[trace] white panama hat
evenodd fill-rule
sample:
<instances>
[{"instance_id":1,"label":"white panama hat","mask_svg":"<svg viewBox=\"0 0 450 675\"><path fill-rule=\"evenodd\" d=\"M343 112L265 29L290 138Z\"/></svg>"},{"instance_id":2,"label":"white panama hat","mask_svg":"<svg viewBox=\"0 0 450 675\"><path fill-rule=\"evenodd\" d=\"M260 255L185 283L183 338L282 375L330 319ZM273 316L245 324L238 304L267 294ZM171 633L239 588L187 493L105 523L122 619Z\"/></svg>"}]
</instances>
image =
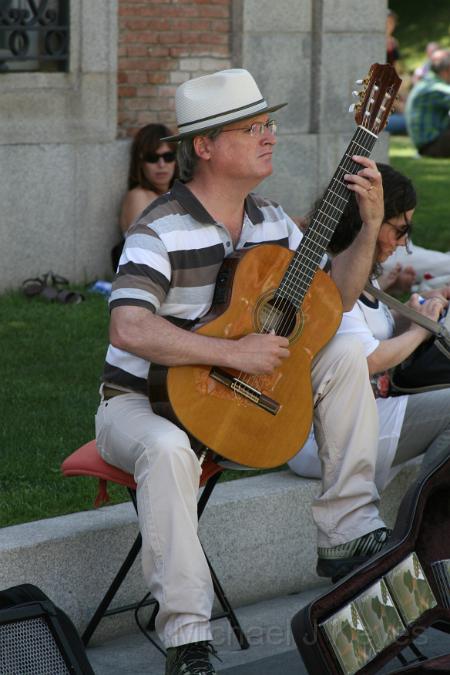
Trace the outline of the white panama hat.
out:
<instances>
[{"instance_id":1,"label":"white panama hat","mask_svg":"<svg viewBox=\"0 0 450 675\"><path fill-rule=\"evenodd\" d=\"M228 69L186 81L177 88L175 100L178 134L160 139L164 141L176 141L243 119L249 118L264 112L272 112L285 106L285 103L270 107L262 95L252 75L246 69Z\"/></svg>"}]
</instances>

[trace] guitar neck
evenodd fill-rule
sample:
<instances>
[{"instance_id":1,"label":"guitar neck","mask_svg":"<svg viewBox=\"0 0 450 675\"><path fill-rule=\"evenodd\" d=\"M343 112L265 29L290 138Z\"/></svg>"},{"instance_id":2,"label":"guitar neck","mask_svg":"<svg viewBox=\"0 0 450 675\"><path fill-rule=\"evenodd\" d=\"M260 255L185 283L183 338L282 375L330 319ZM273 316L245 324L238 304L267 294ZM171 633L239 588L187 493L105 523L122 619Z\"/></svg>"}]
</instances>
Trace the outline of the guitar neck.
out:
<instances>
[{"instance_id":1,"label":"guitar neck","mask_svg":"<svg viewBox=\"0 0 450 675\"><path fill-rule=\"evenodd\" d=\"M284 275L276 294L277 298L289 301L296 309L300 307L327 250L330 241L348 201L351 194L344 180L344 175L349 173L356 174L362 167L351 159L354 154L369 157L378 137L360 125L356 130L353 137L314 214L311 222L293 258Z\"/></svg>"}]
</instances>

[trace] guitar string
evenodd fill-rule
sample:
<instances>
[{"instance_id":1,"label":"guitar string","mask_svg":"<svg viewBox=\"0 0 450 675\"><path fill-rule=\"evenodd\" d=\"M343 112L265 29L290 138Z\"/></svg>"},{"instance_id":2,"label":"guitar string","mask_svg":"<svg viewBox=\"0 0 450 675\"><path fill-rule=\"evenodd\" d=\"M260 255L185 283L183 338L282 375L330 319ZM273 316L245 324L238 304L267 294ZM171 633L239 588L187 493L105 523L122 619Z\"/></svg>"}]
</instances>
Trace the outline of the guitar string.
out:
<instances>
[{"instance_id":1,"label":"guitar string","mask_svg":"<svg viewBox=\"0 0 450 675\"><path fill-rule=\"evenodd\" d=\"M339 222L331 216L336 209L341 215L343 210L339 208L336 199L332 199L334 195L343 202L344 209L348 199L348 190L342 180L342 168L349 172L356 173L355 169L359 167L351 158L355 151L346 153L327 190L318 210L313 219L313 230L310 237L305 242L303 260L294 261L289 275L289 271L284 280L284 284L288 288L292 278L295 274L296 286L298 280L304 283L304 277L309 273L310 279L306 278L307 288L300 289L305 293L310 284L328 244L330 239L329 233L333 234L335 227L331 228L320 220L324 218L327 223L331 219ZM369 156L377 137L373 133L369 136L359 130L353 138L348 150L351 151L355 145L360 148L359 154ZM306 253L313 254L316 258L315 265L310 266ZM314 245L317 250L308 250L308 245ZM335 181L338 181L336 194L333 189ZM326 201L331 192L330 202ZM385 97L392 98L388 92ZM325 240L325 245L319 240ZM297 269L301 263L301 270ZM376 119L375 124L380 120Z\"/></svg>"},{"instance_id":2,"label":"guitar string","mask_svg":"<svg viewBox=\"0 0 450 675\"><path fill-rule=\"evenodd\" d=\"M345 208L349 195L348 189L343 181L343 177L344 173L352 172L356 173L355 169L360 167L350 157L355 153L351 151L356 145L364 151L371 150L360 143L362 135L364 141L364 135L359 131L352 140L342 162L338 168L327 189L323 200L313 219L314 228L309 238L307 233L304 237L308 244L311 243L321 247L323 253L326 249L326 245L321 244L319 240L323 239L328 243L329 237L329 233L334 231L334 228L327 225L335 208L340 214L344 210L339 207L339 202L343 202ZM288 277L287 281L291 281ZM326 198L329 197L330 201Z\"/></svg>"},{"instance_id":3,"label":"guitar string","mask_svg":"<svg viewBox=\"0 0 450 675\"><path fill-rule=\"evenodd\" d=\"M360 137L365 137L358 129L326 191L324 198L314 216L309 234L307 233L302 241L302 255L298 256L292 260L281 286L288 291L288 296L275 301L274 310L269 317L269 325L273 324L274 312L287 311L292 304L289 298L300 299L295 297L293 292L299 285L306 284L301 290L304 294L309 287L312 278L321 262L328 243L335 229L327 224L330 219L337 221L332 215L337 211L342 214L343 210L340 206L345 206L348 200L348 189L343 182L343 175L358 166L352 159L349 166L345 166L350 156L356 153L350 151L358 144L365 151L365 147L360 145ZM290 322L289 315L284 322L278 323L277 331L285 330ZM310 265L311 257L315 258L314 264ZM267 325L262 328L267 330ZM291 282L295 280L295 286Z\"/></svg>"},{"instance_id":4,"label":"guitar string","mask_svg":"<svg viewBox=\"0 0 450 675\"><path fill-rule=\"evenodd\" d=\"M350 158L355 152L351 150L357 144L370 155L370 149L365 147L362 142L367 135L358 128L339 166L335 173L325 194L327 196L332 185L336 190L337 197L346 203L348 199L348 189L343 181L343 175L355 170L359 165ZM300 262L306 262L298 259L303 256L297 256L297 260L291 261L290 267L282 283L287 288L295 276L298 285L303 283L307 286L301 290L305 294L312 280L311 270L314 274L323 257L324 247L322 246L323 251L319 258L318 263L312 268L305 264L299 269ZM291 305L289 298L276 299L262 328L262 332L268 332L268 328L272 326L274 313L281 311L282 320L275 323L277 334L283 334L284 329L288 327L289 317L285 318L287 306ZM330 227L321 221L321 217L328 220L330 214L323 210L319 209L313 219L313 223L318 229L320 236L325 238L324 231L333 232ZM237 378L252 387L257 381L258 376L241 372ZM308 252L308 242L315 243L312 236L305 235L306 250L302 251L304 259ZM308 272L311 279L310 283L305 277ZM374 143L373 136L366 138L367 142L372 138ZM336 205L331 201L332 206Z\"/></svg>"},{"instance_id":5,"label":"guitar string","mask_svg":"<svg viewBox=\"0 0 450 675\"><path fill-rule=\"evenodd\" d=\"M368 94L368 106L363 118L363 123L358 127L341 164L340 164L327 189L324 197L317 212L314 217L313 222L314 229L309 242L315 245L320 250L319 246L322 247L322 256L331 237L326 236L326 231L333 233L335 228L330 228L320 221L320 216L324 217L328 222L330 218L334 220L331 215L336 207L337 211L342 214L342 209L339 209L335 200L333 201L333 195L343 202L344 208L348 200L348 191L342 180L342 174L339 176L339 171L342 167L348 172L356 173L356 170L359 166L351 160L351 155L356 154L352 147L356 146L363 150L359 154L369 155L375 141L381 119L377 117L374 118L372 131L370 136L362 132L363 128L369 130L370 119L373 115L372 106L375 101L373 97L380 88L374 83L371 90ZM393 98L391 91L387 88L383 95L382 100L378 109L384 112L388 110L389 100ZM304 264L306 260L302 260L302 268L311 271L315 272L317 268L317 264L312 267ZM344 189L343 193L339 194L332 189L337 179L338 181L337 189L339 192L343 186ZM298 277L294 262L292 269L291 278L294 274ZM317 257L316 263L320 263L321 258L317 252L312 251ZM290 282L288 270L288 274L283 282ZM327 197L331 195L330 203L327 201ZM319 241L321 238L325 241L325 245ZM350 165L346 166L347 160L350 160ZM308 286L311 280L306 279ZM325 208L321 207L325 202ZM304 240L307 244L309 240ZM368 142L366 146L364 141Z\"/></svg>"},{"instance_id":6,"label":"guitar string","mask_svg":"<svg viewBox=\"0 0 450 675\"><path fill-rule=\"evenodd\" d=\"M357 153L369 155L377 139L377 135L380 131L379 127L380 119L375 116L374 125L370 136L361 132L367 129L369 132L368 126L364 126L365 121L369 122L370 112L367 112L367 117L363 119L355 133L346 153L330 183L327 189L323 200L332 211L336 210L342 214L342 210L337 207L333 202L333 195L342 201L345 208L349 198L348 189L343 181L342 170L345 173L355 173L358 166L351 158L355 151L350 152L354 145L358 146L364 151ZM327 206L324 210L319 208L313 219L312 224L314 228L310 236L305 235L305 246L302 247L307 249L308 243L315 244L318 249L321 245L322 251L320 258L313 267L309 269L310 280L306 279L306 288L302 290L304 297L313 280L313 276L318 269L324 253L335 228L331 228L323 222L319 221L321 216L329 221L331 214L327 212ZM281 283L288 287L292 278L295 277L298 286L299 280L297 279L300 275L300 282L305 275L302 269L306 267L307 272L309 266L304 264L307 251L302 252L303 256L297 255L298 249L294 258L289 265L288 270ZM292 304L288 298L281 298L281 305L278 299L278 305L272 307L263 327L264 332L267 332L267 328L272 325L273 319L271 316L276 310L279 315L279 307L286 309L288 304ZM257 382L258 376L248 375L242 372L238 375L239 380L246 381L251 386L251 382ZM390 107L386 102L389 98L394 98L395 94L390 95L391 92L386 92L382 103L386 103L386 108L380 108L384 111ZM275 325L279 335L289 324L283 325L283 317L285 316L282 312L282 322ZM325 198L330 194L332 200L328 203ZM318 238L324 239L326 245L319 243ZM337 181L336 192L334 192L332 188ZM367 149L363 143L364 138L368 143ZM374 102L369 92L369 101ZM235 393L237 400L241 400L237 397L237 392L235 388ZM346 161L350 161L350 165L346 165ZM300 295L297 301L302 301ZM287 317L286 322L291 321ZM303 263L301 270L300 263ZM361 140L361 144L357 143ZM342 190L342 194L338 193ZM328 237L326 235L328 229Z\"/></svg>"},{"instance_id":7,"label":"guitar string","mask_svg":"<svg viewBox=\"0 0 450 675\"><path fill-rule=\"evenodd\" d=\"M364 114L362 122L356 131L342 162L339 166L328 187L318 210L313 219L313 224L314 228L310 237L305 237L305 242L303 254L303 261L300 256L296 264L295 259L289 267L286 275L282 282L285 287L289 287L289 273L292 279L294 275L298 284L298 277L302 275L301 269L311 272L310 279L306 279L306 290L302 288L304 295L310 285L313 277L320 264L324 253L335 228L330 228L320 221L321 214L328 222L330 218L335 221L337 226L338 221L332 218L331 214L336 210L342 215L343 209L339 209L333 201L333 197L331 195L331 202L326 201L329 194L334 195L343 202L344 209L349 197L348 190L342 180L342 176L339 176L339 169L345 168L347 172L356 173L356 169L359 165L352 161L350 156L356 153L351 146L358 146L363 152L358 154L365 154L369 156L380 130L381 120L377 115L380 109L385 120L391 106L389 102L394 100L395 94L392 88L386 87L378 108L374 111L370 110L375 102L375 98L372 98L380 88L374 82L368 95L367 111ZM316 263L312 267L305 263L309 262L306 257L308 242L315 244L318 249L320 244L322 250L322 254L312 251L317 257ZM372 135L368 137L366 133L361 133L363 128L369 130L369 126L374 113L375 111L375 117L372 122ZM344 194L335 193L332 188L333 184L339 178L337 190L344 188ZM350 166L345 167L346 155L350 160ZM273 318L269 314L270 326L273 322ZM367 149L364 144L364 140L368 141ZM318 239L323 239L325 244L319 242ZM325 202L326 205L324 210L321 205ZM301 263L300 275L297 273ZM281 328L280 323L277 327L280 332ZM331 213L327 210L329 205ZM283 330L288 326L282 326ZM325 235L328 229L328 236ZM320 224L325 227L320 228ZM290 321L289 316L286 321ZM300 296L297 300L301 300ZM314 235L316 239L314 242Z\"/></svg>"},{"instance_id":8,"label":"guitar string","mask_svg":"<svg viewBox=\"0 0 450 675\"><path fill-rule=\"evenodd\" d=\"M356 173L355 168L360 167L351 159L351 155L355 154L354 149L356 144L368 157L376 139L372 137L367 137L368 147L361 143L366 136L359 128L347 150L341 163L332 179L319 208L313 218L309 237L305 235L302 251L302 255L292 261L282 284L297 301L301 300L301 295L296 299L293 292L299 284L306 283L306 288L301 289L304 295L308 289L319 266L335 228L328 225L330 219L334 220L337 226L338 221L332 216L336 211L342 215L343 209L348 201L348 189L343 181L343 171ZM279 328L286 329L287 323L279 324ZM313 265L309 264L312 257L316 258ZM292 286L292 278L296 283ZM286 321L290 321L289 316ZM343 203L339 205L339 201Z\"/></svg>"},{"instance_id":9,"label":"guitar string","mask_svg":"<svg viewBox=\"0 0 450 675\"><path fill-rule=\"evenodd\" d=\"M344 209L349 199L348 189L343 181L343 174L348 173L355 173L359 165L350 158L355 154L363 154L369 156L377 137L373 133L369 137L365 131L369 128L360 123L342 160L329 184L319 208L313 218L312 224L313 229L309 237L305 234L301 255L296 252L280 285L289 290L292 298L294 289L302 284L306 284L296 301L302 301L301 295L303 292L303 300L323 257L329 242L339 221L332 217L331 213L339 212L342 216L343 209L338 208L338 200L342 201ZM261 329L266 333L273 323L275 313L279 317L281 311L281 321L276 317L274 328L276 334L283 334L290 326L292 322L286 309L293 307L290 297L281 297L275 299ZM257 382L258 376L248 374L241 372L238 376L239 380L252 386L252 382ZM307 257L308 253L316 257L315 263L311 266ZM336 221L335 227L329 227L326 223L331 219ZM359 146L360 152L354 150ZM320 238L324 240L325 244L320 242ZM291 285L294 278L295 286ZM330 202L326 200L330 195ZM363 144L367 141L367 147ZM308 249L308 245L313 248Z\"/></svg>"},{"instance_id":10,"label":"guitar string","mask_svg":"<svg viewBox=\"0 0 450 675\"><path fill-rule=\"evenodd\" d=\"M338 201L344 201L344 209L349 197L348 189L343 181L343 175L360 166L350 158L356 152L350 150L357 145L369 154L371 150L358 143L367 136L359 126L352 140L325 193L325 198L331 193L336 195L337 199L331 195L329 204L323 209L319 208L313 218L312 225L316 228L309 236L305 234L302 252L303 256L299 256L291 262L282 282L283 287L288 289L294 279L297 285L306 284L301 290L305 294L322 259L325 248L322 243L322 251L320 255L307 247L309 243L319 246L318 237L324 239L328 242L334 230L326 224L335 208L342 214L342 210L337 207ZM290 320L287 314L287 309L292 306L289 297L280 296L272 305L271 309L262 326L260 332L267 333L270 328L274 328L277 334L282 334L289 326ZM241 372L238 376L239 380L251 386L257 382L258 376ZM307 258L307 253L312 254L319 258L317 264L311 267ZM281 313L281 321L277 318L274 325L274 318ZM306 278L307 276L311 277L310 281ZM335 194L332 188L336 190Z\"/></svg>"}]
</instances>

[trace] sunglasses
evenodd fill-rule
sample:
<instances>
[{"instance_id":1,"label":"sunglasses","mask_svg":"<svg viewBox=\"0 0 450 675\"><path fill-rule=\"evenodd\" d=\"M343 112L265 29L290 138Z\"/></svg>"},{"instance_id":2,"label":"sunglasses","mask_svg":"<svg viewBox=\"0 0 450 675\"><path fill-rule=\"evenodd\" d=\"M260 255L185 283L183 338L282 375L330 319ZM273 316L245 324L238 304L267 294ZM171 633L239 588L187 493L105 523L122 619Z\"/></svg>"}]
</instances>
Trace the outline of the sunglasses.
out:
<instances>
[{"instance_id":1,"label":"sunglasses","mask_svg":"<svg viewBox=\"0 0 450 675\"><path fill-rule=\"evenodd\" d=\"M143 156L143 161L148 163L155 164L161 159L166 163L170 163L175 161L176 157L175 152L167 152L160 154L152 153L146 154L148 155Z\"/></svg>"}]
</instances>

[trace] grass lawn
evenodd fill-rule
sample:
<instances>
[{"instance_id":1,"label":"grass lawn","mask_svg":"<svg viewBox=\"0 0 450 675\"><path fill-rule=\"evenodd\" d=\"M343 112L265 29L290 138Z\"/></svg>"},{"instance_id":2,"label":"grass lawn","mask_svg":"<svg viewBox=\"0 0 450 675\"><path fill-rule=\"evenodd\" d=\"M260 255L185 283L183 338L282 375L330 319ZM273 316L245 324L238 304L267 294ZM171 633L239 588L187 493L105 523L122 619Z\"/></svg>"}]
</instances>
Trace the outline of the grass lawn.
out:
<instances>
[{"instance_id":1,"label":"grass lawn","mask_svg":"<svg viewBox=\"0 0 450 675\"><path fill-rule=\"evenodd\" d=\"M0 474L0 526L81 510L90 506L96 490L95 481L87 478L62 479L59 468L61 461L73 450L94 436L94 414L98 400L98 386L107 338L108 309L104 296L86 293L86 301L77 305L50 304L40 299L28 299L17 292L0 296L0 349L3 354L2 385L0 392L0 441L1 453ZM117 487L115 498L123 492Z\"/></svg>"},{"instance_id":2,"label":"grass lawn","mask_svg":"<svg viewBox=\"0 0 450 675\"><path fill-rule=\"evenodd\" d=\"M418 157L408 137L400 136L392 136L390 143L390 162L392 166L412 179L418 194L418 205L413 218L414 222L413 241L419 245L444 251L450 251L450 202L449 198L450 178L450 159L435 159Z\"/></svg>"}]
</instances>

